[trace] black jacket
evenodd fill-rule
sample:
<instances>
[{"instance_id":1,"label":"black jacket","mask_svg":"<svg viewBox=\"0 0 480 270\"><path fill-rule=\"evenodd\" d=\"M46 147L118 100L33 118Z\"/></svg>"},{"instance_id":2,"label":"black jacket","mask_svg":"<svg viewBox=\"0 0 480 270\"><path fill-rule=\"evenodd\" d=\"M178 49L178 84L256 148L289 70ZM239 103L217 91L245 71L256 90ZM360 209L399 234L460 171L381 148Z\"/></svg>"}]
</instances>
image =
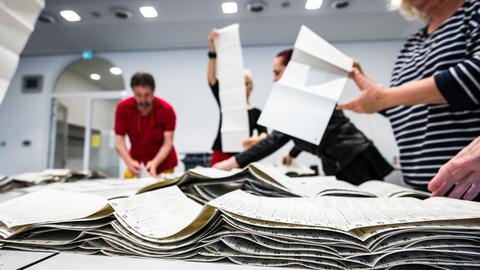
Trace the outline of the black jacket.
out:
<instances>
[{"instance_id":1,"label":"black jacket","mask_svg":"<svg viewBox=\"0 0 480 270\"><path fill-rule=\"evenodd\" d=\"M360 131L359 131L341 111L335 110L329 122L323 137L319 145L313 144L290 136L277 131L272 132L267 138L261 141L245 151L235 156L237 163L242 167L266 157L279 149L291 140L294 141L295 147L290 153L295 157L300 151L306 151L317 156L321 159L324 172L328 175L336 175L344 169L361 153L369 147L374 147L372 142Z\"/></svg>"}]
</instances>

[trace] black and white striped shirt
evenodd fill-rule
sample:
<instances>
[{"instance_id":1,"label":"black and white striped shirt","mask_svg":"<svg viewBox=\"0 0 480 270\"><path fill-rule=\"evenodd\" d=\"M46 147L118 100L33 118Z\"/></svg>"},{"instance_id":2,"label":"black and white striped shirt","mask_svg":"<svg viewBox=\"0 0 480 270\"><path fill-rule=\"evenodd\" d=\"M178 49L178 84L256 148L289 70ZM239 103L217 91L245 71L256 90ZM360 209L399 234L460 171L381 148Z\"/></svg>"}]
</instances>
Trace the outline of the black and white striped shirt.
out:
<instances>
[{"instance_id":1,"label":"black and white striped shirt","mask_svg":"<svg viewBox=\"0 0 480 270\"><path fill-rule=\"evenodd\" d=\"M397 86L410 82L433 76L436 84L449 105L428 105L400 106L388 109L384 113L390 120L400 152L400 162L405 182L423 190L437 172L439 168L473 140L480 134L480 0L467 0L461 8L454 14L438 29L433 33L428 35L426 28L421 29L406 42L397 59L392 73L391 86Z\"/></svg>"}]
</instances>

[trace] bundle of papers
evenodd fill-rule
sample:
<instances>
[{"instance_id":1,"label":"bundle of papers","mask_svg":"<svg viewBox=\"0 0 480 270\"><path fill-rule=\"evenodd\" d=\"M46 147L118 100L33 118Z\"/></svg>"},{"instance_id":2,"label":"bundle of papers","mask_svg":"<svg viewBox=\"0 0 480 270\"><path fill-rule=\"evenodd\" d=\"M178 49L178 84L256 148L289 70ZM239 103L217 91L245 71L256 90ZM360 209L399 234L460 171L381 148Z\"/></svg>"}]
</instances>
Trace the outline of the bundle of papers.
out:
<instances>
[{"instance_id":1,"label":"bundle of papers","mask_svg":"<svg viewBox=\"0 0 480 270\"><path fill-rule=\"evenodd\" d=\"M284 169L265 165L258 163L253 163L241 170L225 171L219 170L212 168L203 168L201 167L189 170L185 174L180 177L157 182L143 188L138 193L173 185L177 185L188 197L200 203L205 203L234 190L241 189L249 193L260 196L271 197L303 197L336 196L377 197L414 197L422 199L430 197L429 193L418 191L408 188L380 181L373 180L366 182L359 186L354 185L344 181L338 180L333 176L293 177L285 176Z\"/></svg>"},{"instance_id":2,"label":"bundle of papers","mask_svg":"<svg viewBox=\"0 0 480 270\"><path fill-rule=\"evenodd\" d=\"M240 190L233 191L202 205L190 199L176 186L161 189L129 197L109 201L94 195L48 189L44 189L4 203L0 205L0 220L3 225L1 232L1 248L50 251L69 251L93 254L120 255L198 261L229 261L240 264L272 266L300 266L312 269L389 269L402 265L408 268L429 266L440 269L472 269L480 267L480 208L478 203L444 198L431 198L424 200L409 198L348 198L344 197L280 198L259 197Z\"/></svg>"},{"instance_id":3,"label":"bundle of papers","mask_svg":"<svg viewBox=\"0 0 480 270\"><path fill-rule=\"evenodd\" d=\"M4 192L9 191L15 189L38 185L42 185L57 182L66 182L78 180L83 179L92 179L105 178L105 175L99 172L95 171L88 171L83 170L79 171L72 171L68 169L48 169L41 172L32 172L15 175L8 177L0 177L0 192Z\"/></svg>"}]
</instances>

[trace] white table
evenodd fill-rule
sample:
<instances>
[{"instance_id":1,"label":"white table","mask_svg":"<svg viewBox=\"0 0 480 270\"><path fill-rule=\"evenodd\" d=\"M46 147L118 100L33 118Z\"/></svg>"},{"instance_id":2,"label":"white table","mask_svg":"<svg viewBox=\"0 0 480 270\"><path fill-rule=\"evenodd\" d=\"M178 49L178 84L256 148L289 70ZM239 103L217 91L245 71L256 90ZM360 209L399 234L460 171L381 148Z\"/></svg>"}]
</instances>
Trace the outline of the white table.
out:
<instances>
[{"instance_id":1,"label":"white table","mask_svg":"<svg viewBox=\"0 0 480 270\"><path fill-rule=\"evenodd\" d=\"M0 250L0 270L10 270L22 268L40 261L50 256L56 253L42 252L28 252L24 251L4 250Z\"/></svg>"},{"instance_id":2,"label":"white table","mask_svg":"<svg viewBox=\"0 0 480 270\"><path fill-rule=\"evenodd\" d=\"M238 265L231 263L190 262L173 260L121 257L111 257L99 255L87 255L71 253L61 253L52 257L26 268L25 270L87 270L128 270L132 269L137 270L188 270L192 269L197 270L223 270L227 269L236 270L278 270L287 268L271 267L262 267L243 265ZM17 259L21 260L26 252L11 251L18 254ZM17 268L4 268L0 267L0 270L8 269L9 270Z\"/></svg>"}]
</instances>

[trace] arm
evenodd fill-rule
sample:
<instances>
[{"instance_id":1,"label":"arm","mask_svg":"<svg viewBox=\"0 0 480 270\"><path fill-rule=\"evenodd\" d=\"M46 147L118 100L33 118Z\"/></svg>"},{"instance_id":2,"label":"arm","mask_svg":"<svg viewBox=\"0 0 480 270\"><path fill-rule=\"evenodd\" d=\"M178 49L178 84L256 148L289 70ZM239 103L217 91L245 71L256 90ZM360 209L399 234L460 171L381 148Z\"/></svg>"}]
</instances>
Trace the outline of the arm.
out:
<instances>
[{"instance_id":1,"label":"arm","mask_svg":"<svg viewBox=\"0 0 480 270\"><path fill-rule=\"evenodd\" d=\"M140 173L140 163L132 158L126 146L125 141L125 137L122 135L117 135L119 134L115 135L115 147L117 152L124 161L126 164L129 170L135 175L139 175Z\"/></svg>"},{"instance_id":2,"label":"arm","mask_svg":"<svg viewBox=\"0 0 480 270\"><path fill-rule=\"evenodd\" d=\"M296 146L294 146L287 155L283 157L282 162L285 165L290 165L294 159L298 157L302 151L301 149L300 149Z\"/></svg>"},{"instance_id":3,"label":"arm","mask_svg":"<svg viewBox=\"0 0 480 270\"><path fill-rule=\"evenodd\" d=\"M354 65L353 78L362 92L358 97L339 105L337 109L345 109L365 113L371 113L380 111L384 109L400 105L431 104L443 104L447 103L453 108L460 110L465 110L480 107L480 32L479 27L474 27L472 22L467 44L467 54L464 60L447 69L436 72L433 76L386 90L385 88L378 84L367 78ZM480 15L477 14L473 19L477 26L480 22Z\"/></svg>"},{"instance_id":4,"label":"arm","mask_svg":"<svg viewBox=\"0 0 480 270\"><path fill-rule=\"evenodd\" d=\"M230 170L234 168L244 167L250 163L260 160L271 154L286 144L291 139L286 135L275 131L263 140L256 144L250 148L225 161L215 164L214 168L225 170Z\"/></svg>"},{"instance_id":5,"label":"arm","mask_svg":"<svg viewBox=\"0 0 480 270\"><path fill-rule=\"evenodd\" d=\"M389 108L401 105L430 104L442 104L447 103L437 86L433 77L429 77L424 79L388 89L366 77L358 69L354 69L353 74L353 79L362 92L359 96L351 100L338 105L336 109L346 110L350 110L361 113L374 113Z\"/></svg>"},{"instance_id":6,"label":"arm","mask_svg":"<svg viewBox=\"0 0 480 270\"><path fill-rule=\"evenodd\" d=\"M247 149L258 143L266 138L267 138L268 135L267 132L263 132L259 134L260 135L250 137L246 139L243 143L243 147L246 149Z\"/></svg>"},{"instance_id":7,"label":"arm","mask_svg":"<svg viewBox=\"0 0 480 270\"><path fill-rule=\"evenodd\" d=\"M207 78L210 85L214 85L217 83L216 72L216 57L209 57L208 63L208 67ZM209 53L216 53L216 51L214 41L218 36L218 34L217 29L213 29L211 33L208 38L209 49Z\"/></svg>"},{"instance_id":8,"label":"arm","mask_svg":"<svg viewBox=\"0 0 480 270\"><path fill-rule=\"evenodd\" d=\"M155 176L156 176L158 172L156 170L159 165L167 158L171 151L173 147L173 140L174 132L172 131L165 131L164 134L164 138L163 143L154 159L153 159L146 164L146 168L150 175Z\"/></svg>"}]
</instances>

